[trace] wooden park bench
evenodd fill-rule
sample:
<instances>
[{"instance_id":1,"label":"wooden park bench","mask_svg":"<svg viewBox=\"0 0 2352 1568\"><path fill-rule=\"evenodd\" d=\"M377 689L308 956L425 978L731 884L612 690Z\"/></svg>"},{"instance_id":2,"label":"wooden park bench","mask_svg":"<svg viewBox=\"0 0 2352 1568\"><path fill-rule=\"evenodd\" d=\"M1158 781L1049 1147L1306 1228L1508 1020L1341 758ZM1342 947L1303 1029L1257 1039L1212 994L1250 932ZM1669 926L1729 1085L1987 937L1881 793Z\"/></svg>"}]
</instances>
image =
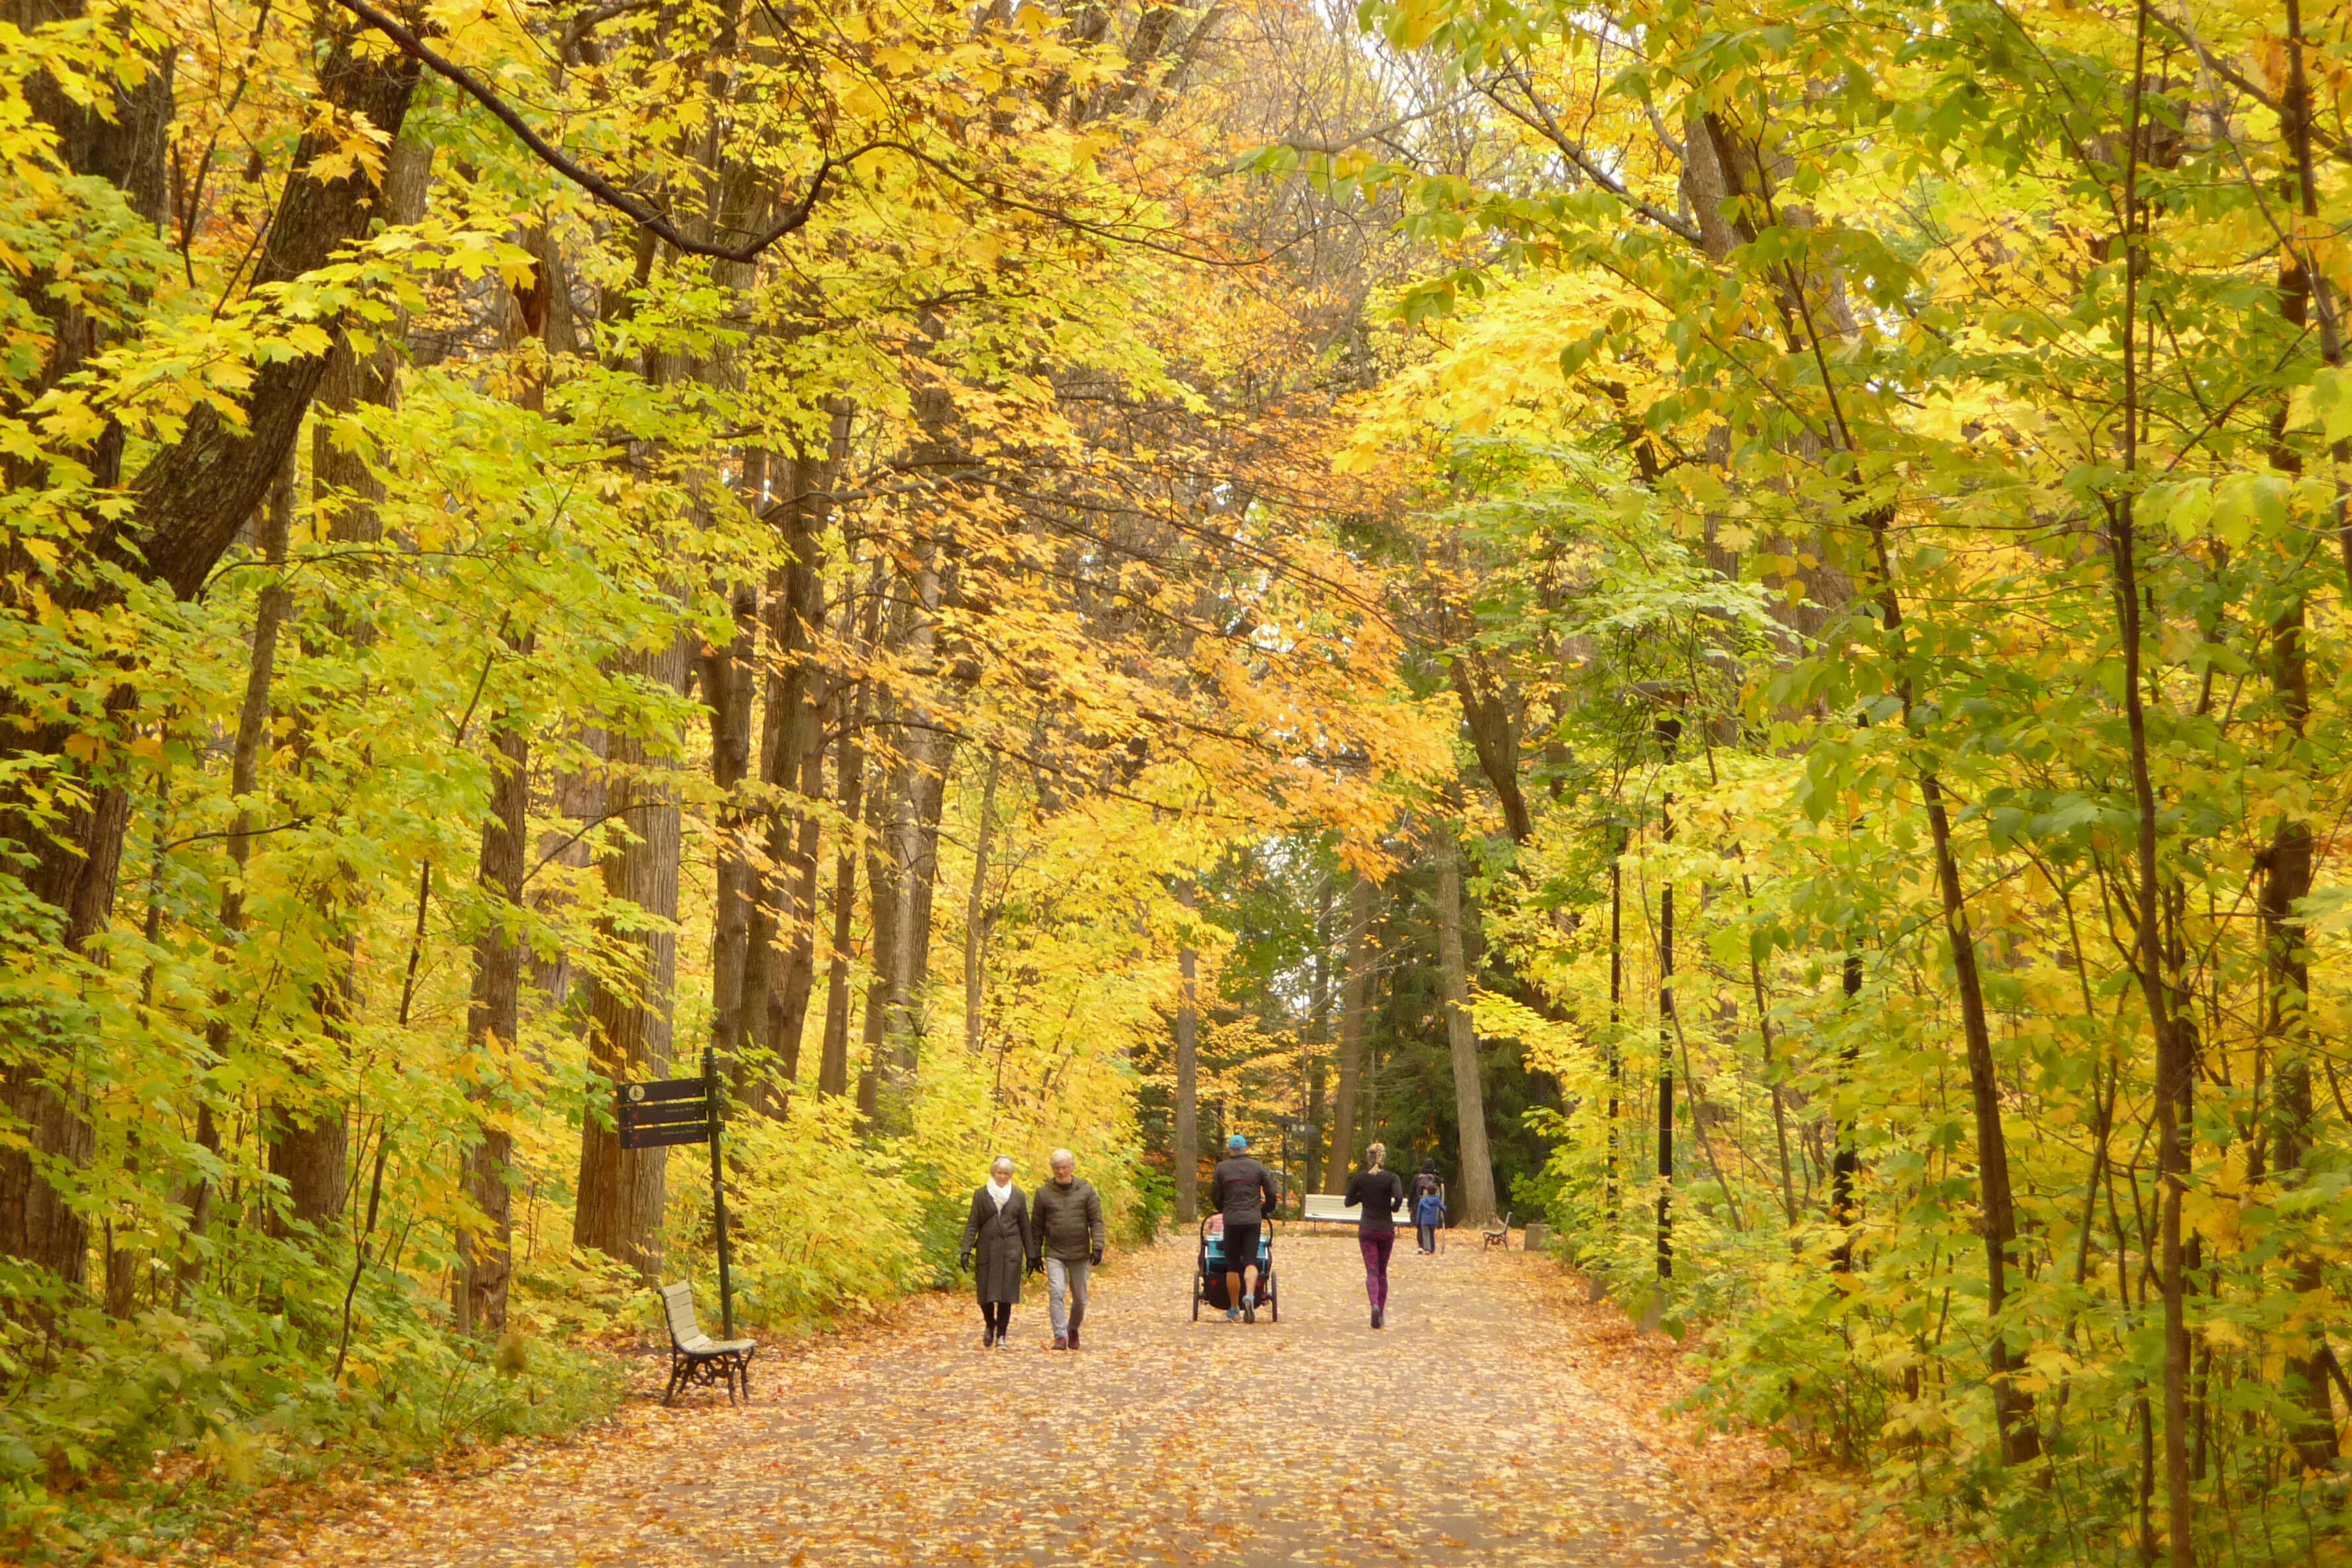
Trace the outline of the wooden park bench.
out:
<instances>
[{"instance_id":1,"label":"wooden park bench","mask_svg":"<svg viewBox=\"0 0 2352 1568\"><path fill-rule=\"evenodd\" d=\"M758 1347L751 1339L711 1341L698 1325L689 1283L682 1282L660 1287L671 1343L671 1371L663 1403L668 1405L689 1384L724 1383L731 1404L736 1404L739 1387L743 1399L749 1399L749 1364Z\"/></svg>"},{"instance_id":2,"label":"wooden park bench","mask_svg":"<svg viewBox=\"0 0 2352 1568\"><path fill-rule=\"evenodd\" d=\"M1509 1247L1512 1215L1507 1210L1496 1226L1484 1230L1482 1250L1499 1247L1507 1250Z\"/></svg>"}]
</instances>

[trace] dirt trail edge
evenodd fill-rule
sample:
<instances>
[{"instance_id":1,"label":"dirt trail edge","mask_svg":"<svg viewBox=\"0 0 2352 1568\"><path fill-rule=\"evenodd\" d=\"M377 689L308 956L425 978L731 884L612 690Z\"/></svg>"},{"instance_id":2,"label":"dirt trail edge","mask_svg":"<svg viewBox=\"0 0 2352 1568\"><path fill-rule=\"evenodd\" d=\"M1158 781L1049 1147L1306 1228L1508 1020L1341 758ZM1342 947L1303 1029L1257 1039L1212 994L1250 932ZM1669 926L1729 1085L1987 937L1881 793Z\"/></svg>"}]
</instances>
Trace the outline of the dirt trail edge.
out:
<instances>
[{"instance_id":1,"label":"dirt trail edge","mask_svg":"<svg viewBox=\"0 0 2352 1568\"><path fill-rule=\"evenodd\" d=\"M1354 1239L1287 1230L1279 1237L1283 1321L1253 1327L1191 1317L1189 1242L1131 1253L1097 1279L1082 1353L1047 1350L1042 1281L1030 1285L1008 1350L982 1351L977 1311L960 1297L922 1301L889 1329L760 1363L755 1401L739 1410L699 1390L672 1411L638 1405L587 1442L532 1448L502 1470L381 1486L315 1528L264 1531L238 1558L275 1565L644 1564L819 1568L1115 1564L1576 1565L1731 1564L1757 1559L1713 1534L1623 1405L1579 1370L1593 1346L1556 1307L1560 1279L1547 1260L1462 1245L1424 1258L1402 1237L1386 1331L1369 1330Z\"/></svg>"}]
</instances>

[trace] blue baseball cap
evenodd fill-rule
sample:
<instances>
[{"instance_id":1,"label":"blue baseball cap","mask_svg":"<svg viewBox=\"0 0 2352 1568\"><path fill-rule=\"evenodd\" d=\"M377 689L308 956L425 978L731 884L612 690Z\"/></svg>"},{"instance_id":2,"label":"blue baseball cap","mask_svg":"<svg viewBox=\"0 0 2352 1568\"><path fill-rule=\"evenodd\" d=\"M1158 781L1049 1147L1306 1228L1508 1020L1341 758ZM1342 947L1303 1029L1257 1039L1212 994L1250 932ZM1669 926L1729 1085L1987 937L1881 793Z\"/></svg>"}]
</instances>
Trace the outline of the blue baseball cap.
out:
<instances>
[{"instance_id":1,"label":"blue baseball cap","mask_svg":"<svg viewBox=\"0 0 2352 1568\"><path fill-rule=\"evenodd\" d=\"M1245 1136L1237 1133L1230 1136L1227 1141L1228 1151L1236 1152L1245 1151L1248 1146L1248 1142Z\"/></svg>"}]
</instances>

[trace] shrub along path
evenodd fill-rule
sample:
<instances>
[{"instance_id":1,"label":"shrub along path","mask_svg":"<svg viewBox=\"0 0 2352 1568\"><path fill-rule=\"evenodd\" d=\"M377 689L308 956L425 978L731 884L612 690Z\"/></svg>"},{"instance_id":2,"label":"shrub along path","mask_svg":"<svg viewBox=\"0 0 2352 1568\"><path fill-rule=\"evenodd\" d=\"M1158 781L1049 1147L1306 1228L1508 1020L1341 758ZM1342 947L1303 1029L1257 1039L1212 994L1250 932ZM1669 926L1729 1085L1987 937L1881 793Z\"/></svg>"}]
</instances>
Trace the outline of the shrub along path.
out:
<instances>
[{"instance_id":1,"label":"shrub along path","mask_svg":"<svg viewBox=\"0 0 2352 1568\"><path fill-rule=\"evenodd\" d=\"M1290 1564L1642 1568L1776 1560L1713 1532L1687 1494L1689 1447L1679 1478L1622 1374L1630 1340L1602 1345L1546 1258L1477 1250L1475 1235L1423 1258L1401 1237L1388 1330L1368 1329L1354 1239L1289 1230L1278 1240L1285 1300L1280 1325L1190 1321L1188 1242L1129 1254L1097 1280L1083 1352L1047 1350L1042 1280L1030 1284L1007 1351L982 1352L976 1310L962 1297L919 1301L883 1330L835 1336L759 1363L756 1400L740 1411L700 1390L669 1411L642 1401L583 1442L534 1447L500 1470L381 1486L360 1493L313 1527L266 1527L239 1556L278 1565L436 1564L856 1565ZM1748 1445L1712 1445L1727 1462Z\"/></svg>"}]
</instances>

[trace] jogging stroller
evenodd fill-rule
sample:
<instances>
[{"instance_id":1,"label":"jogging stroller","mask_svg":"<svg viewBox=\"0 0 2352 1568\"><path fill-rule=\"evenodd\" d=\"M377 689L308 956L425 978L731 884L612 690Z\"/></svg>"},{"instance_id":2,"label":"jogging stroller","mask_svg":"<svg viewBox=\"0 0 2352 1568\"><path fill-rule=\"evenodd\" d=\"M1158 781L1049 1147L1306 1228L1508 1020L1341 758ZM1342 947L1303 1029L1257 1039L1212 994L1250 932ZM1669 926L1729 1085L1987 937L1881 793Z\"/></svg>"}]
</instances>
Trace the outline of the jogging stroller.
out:
<instances>
[{"instance_id":1,"label":"jogging stroller","mask_svg":"<svg viewBox=\"0 0 2352 1568\"><path fill-rule=\"evenodd\" d=\"M1198 1321L1203 1304L1214 1310L1224 1311L1235 1305L1229 1298L1222 1233L1212 1234L1205 1217L1201 1224L1196 1269L1192 1284L1192 1321ZM1272 1247L1274 1223L1270 1216L1261 1226L1256 1262L1259 1277L1256 1289L1258 1305L1268 1312L1271 1321L1279 1321L1278 1292Z\"/></svg>"}]
</instances>

